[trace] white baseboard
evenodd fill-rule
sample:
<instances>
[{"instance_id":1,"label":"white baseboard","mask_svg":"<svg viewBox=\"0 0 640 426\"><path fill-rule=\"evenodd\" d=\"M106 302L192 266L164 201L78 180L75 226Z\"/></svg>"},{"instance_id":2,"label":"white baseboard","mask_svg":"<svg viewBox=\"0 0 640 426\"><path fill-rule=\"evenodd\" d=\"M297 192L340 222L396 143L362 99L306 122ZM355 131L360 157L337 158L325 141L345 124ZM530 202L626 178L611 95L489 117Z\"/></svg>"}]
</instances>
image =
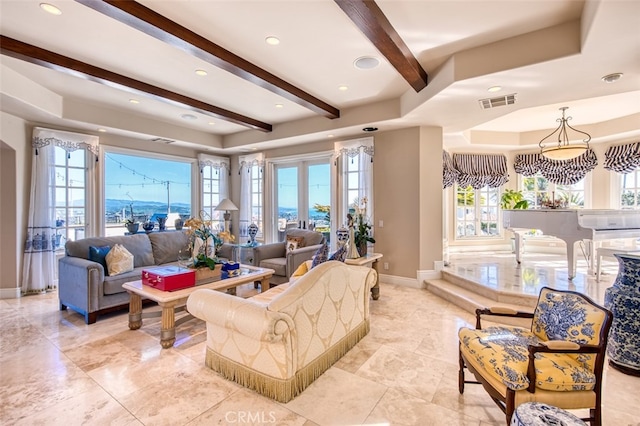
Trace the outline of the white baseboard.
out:
<instances>
[{"instance_id":1,"label":"white baseboard","mask_svg":"<svg viewBox=\"0 0 640 426\"><path fill-rule=\"evenodd\" d=\"M15 288L0 288L0 299L9 299L20 298L21 296L21 288L17 287Z\"/></svg>"},{"instance_id":2,"label":"white baseboard","mask_svg":"<svg viewBox=\"0 0 640 426\"><path fill-rule=\"evenodd\" d=\"M424 281L426 279L437 279L442 277L440 271L430 270L424 270L422 271L417 271L417 278L415 279L410 278L391 275L379 274L379 278L380 282L402 286L413 288L426 288Z\"/></svg>"}]
</instances>

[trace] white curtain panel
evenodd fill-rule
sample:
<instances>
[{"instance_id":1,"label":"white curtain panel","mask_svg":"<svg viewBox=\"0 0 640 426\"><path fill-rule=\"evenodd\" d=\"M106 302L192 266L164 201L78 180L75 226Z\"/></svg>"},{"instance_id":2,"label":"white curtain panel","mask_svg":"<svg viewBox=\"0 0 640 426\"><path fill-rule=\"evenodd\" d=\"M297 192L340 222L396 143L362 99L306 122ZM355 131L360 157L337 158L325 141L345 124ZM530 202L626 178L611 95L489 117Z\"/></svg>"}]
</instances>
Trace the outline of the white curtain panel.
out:
<instances>
[{"instance_id":1,"label":"white curtain panel","mask_svg":"<svg viewBox=\"0 0 640 426\"><path fill-rule=\"evenodd\" d=\"M60 147L70 152L80 149L86 149L98 155L98 137L39 128L33 128L32 146L34 154L32 164L30 201L28 215L27 238L25 242L21 291L25 294L30 293L39 293L55 288L55 212L55 146Z\"/></svg>"},{"instance_id":2,"label":"white curtain panel","mask_svg":"<svg viewBox=\"0 0 640 426\"><path fill-rule=\"evenodd\" d=\"M219 194L219 200L221 201L226 198L229 198L229 184L230 162L229 158L215 156L204 154L198 154L197 157L199 170L202 172L204 167L209 166L218 173L219 181L219 186L218 190ZM224 229L224 222L222 219L222 211L218 217L219 222L218 225L219 229ZM212 217L215 217L213 213L218 213L211 211ZM193 216L197 218L197 215Z\"/></svg>"},{"instance_id":3,"label":"white curtain panel","mask_svg":"<svg viewBox=\"0 0 640 426\"><path fill-rule=\"evenodd\" d=\"M241 189L239 219L239 233L240 241L246 241L248 237L248 227L251 223L252 217L252 205L251 201L252 197L252 169L254 165L262 167L264 166L264 157L263 153L256 153L239 157L239 169L241 184Z\"/></svg>"}]
</instances>

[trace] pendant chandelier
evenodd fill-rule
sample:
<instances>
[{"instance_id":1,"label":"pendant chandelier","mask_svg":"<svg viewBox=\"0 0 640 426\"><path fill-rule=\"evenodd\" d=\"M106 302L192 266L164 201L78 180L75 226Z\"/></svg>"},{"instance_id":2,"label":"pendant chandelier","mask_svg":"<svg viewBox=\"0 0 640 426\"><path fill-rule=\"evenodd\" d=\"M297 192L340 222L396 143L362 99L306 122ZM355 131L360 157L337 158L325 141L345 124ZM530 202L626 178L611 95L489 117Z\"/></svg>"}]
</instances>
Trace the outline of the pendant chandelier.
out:
<instances>
[{"instance_id":1,"label":"pendant chandelier","mask_svg":"<svg viewBox=\"0 0 640 426\"><path fill-rule=\"evenodd\" d=\"M573 117L565 117L565 112L569 107L561 107L562 118L555 120L560 124L553 132L541 140L539 144L541 151L541 155L552 160L565 160L575 158L585 153L589 148L589 142L592 138L588 133L575 129L567 123ZM570 142L568 128L587 137L579 141ZM557 133L557 142L550 141L546 144L543 142Z\"/></svg>"}]
</instances>

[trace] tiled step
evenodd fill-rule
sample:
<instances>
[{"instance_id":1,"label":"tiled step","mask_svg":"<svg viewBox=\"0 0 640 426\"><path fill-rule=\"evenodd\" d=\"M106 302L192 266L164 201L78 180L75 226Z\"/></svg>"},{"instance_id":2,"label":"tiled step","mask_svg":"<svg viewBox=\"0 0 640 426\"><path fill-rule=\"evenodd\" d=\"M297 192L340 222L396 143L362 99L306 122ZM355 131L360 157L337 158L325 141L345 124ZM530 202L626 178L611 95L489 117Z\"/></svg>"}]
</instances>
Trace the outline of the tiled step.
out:
<instances>
[{"instance_id":1,"label":"tiled step","mask_svg":"<svg viewBox=\"0 0 640 426\"><path fill-rule=\"evenodd\" d=\"M469 312L475 314L476 309L488 307L507 307L521 311L532 312L537 298L533 299L533 305L528 298L520 298L509 295L506 297L498 292L472 282L461 277L442 272L443 279L431 279L425 280L427 290L440 297ZM482 321L491 319L492 322L511 325L515 325L530 328L530 321L521 319L498 317L484 317ZM508 301L502 301L498 299L507 299ZM508 303L516 301L521 303ZM478 294L481 292L485 294Z\"/></svg>"}]
</instances>

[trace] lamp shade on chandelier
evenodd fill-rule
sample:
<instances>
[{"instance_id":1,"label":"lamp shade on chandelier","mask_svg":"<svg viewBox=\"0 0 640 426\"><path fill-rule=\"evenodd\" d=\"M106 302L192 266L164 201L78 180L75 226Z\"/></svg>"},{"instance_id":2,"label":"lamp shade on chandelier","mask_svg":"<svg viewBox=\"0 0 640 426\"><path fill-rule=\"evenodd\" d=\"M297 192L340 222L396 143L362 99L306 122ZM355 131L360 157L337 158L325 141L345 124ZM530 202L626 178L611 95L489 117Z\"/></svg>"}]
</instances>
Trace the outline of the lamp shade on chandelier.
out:
<instances>
[{"instance_id":1,"label":"lamp shade on chandelier","mask_svg":"<svg viewBox=\"0 0 640 426\"><path fill-rule=\"evenodd\" d=\"M565 160L575 158L585 153L589 148L589 143L591 136L587 133L576 129L567 123L573 117L565 117L565 112L569 107L563 107L559 109L562 111L562 117L558 119L559 125L552 133L548 135L539 142L539 146L541 150L541 155L552 160ZM568 134L570 129L573 133L574 139L571 140L572 135ZM578 135L579 140L574 140L577 133L583 136Z\"/></svg>"}]
</instances>

